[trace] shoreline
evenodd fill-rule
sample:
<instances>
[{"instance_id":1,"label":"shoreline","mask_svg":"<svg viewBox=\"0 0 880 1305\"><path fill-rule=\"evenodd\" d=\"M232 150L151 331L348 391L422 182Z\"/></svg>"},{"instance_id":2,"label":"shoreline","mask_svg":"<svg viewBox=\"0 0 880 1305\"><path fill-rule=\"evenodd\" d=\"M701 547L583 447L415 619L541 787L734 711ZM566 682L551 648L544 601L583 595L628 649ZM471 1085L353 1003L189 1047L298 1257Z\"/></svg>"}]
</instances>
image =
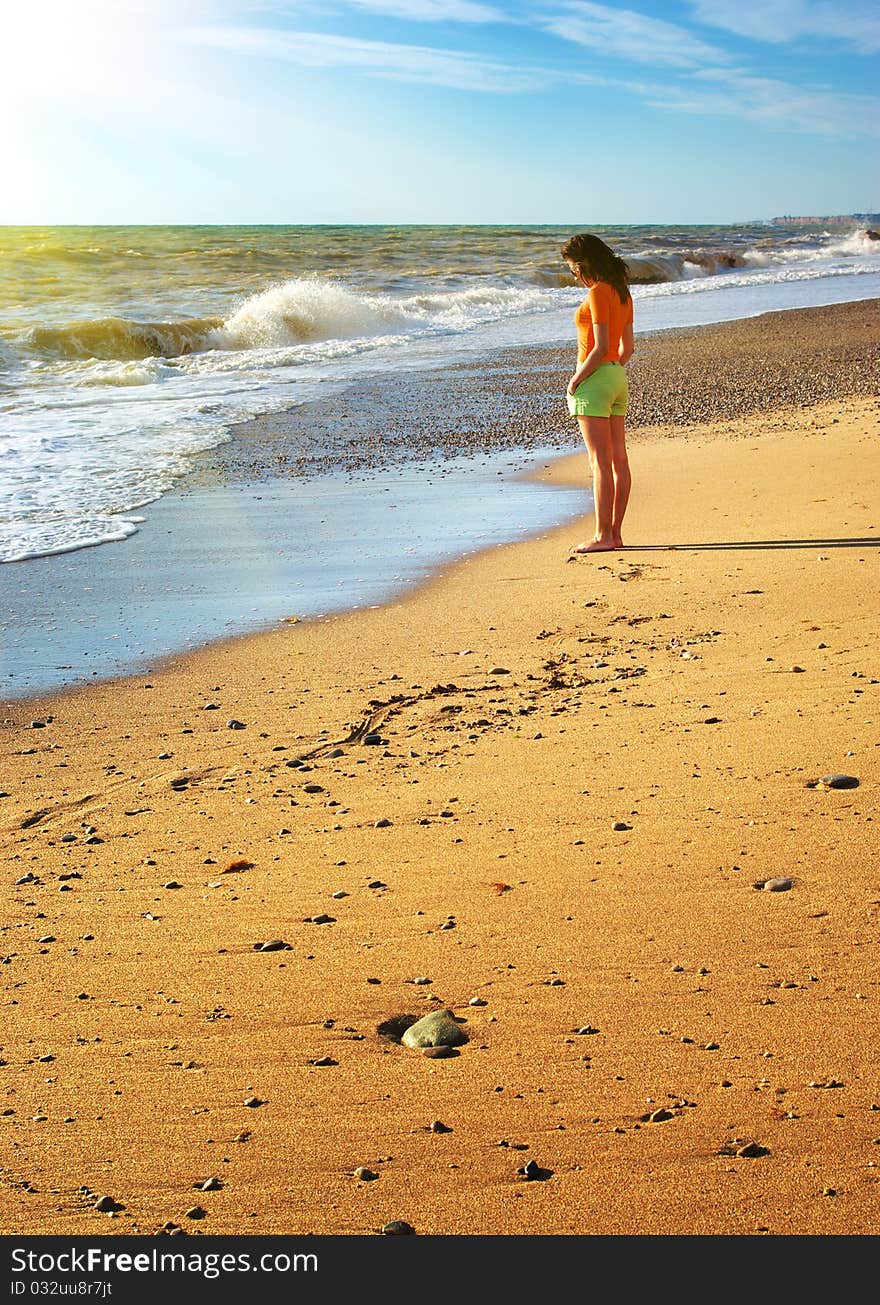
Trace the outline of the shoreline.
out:
<instances>
[{"instance_id":1,"label":"shoreline","mask_svg":"<svg viewBox=\"0 0 880 1305\"><path fill-rule=\"evenodd\" d=\"M6 655L39 672L48 647L56 663L81 665L83 675L67 688L141 673L139 669L197 646L270 629L299 610L297 559L304 533L296 528L297 497L286 498L288 486L305 503L323 475L326 486L352 487L347 514L377 510L377 478L411 475L419 456L475 458L510 455L511 463L578 447L577 437L558 400L570 351L553 348L511 350L505 370L499 372L497 356L454 366L443 372L419 372L392 386L386 378L358 388L363 414L345 397L328 412L322 403L242 424L231 442L198 457L193 474L150 509L145 523L128 541L17 564L15 581L6 567ZM653 434L684 438L714 417L722 434L732 418L787 401L792 420L799 407L822 402L832 393L861 393L876 389L878 368L873 342L880 330L880 300L863 300L642 336L631 371L636 415L665 416L667 425L636 423L629 433L632 445ZM385 603L412 584L423 584L435 548L449 557L503 541L505 504L486 486L495 513L487 540L475 520L467 543L426 537L421 560L397 581L391 557L367 565L363 583L349 565L348 598L318 602L317 580L306 579L304 614L362 606L364 582L373 602ZM441 460L424 466L435 479L435 524L457 516L456 489ZM520 512L534 511L532 534L571 516L574 508L517 500ZM259 580L268 595L232 608L229 597ZM58 691L45 683L7 700L20 705ZM427 522L433 509L417 514L415 488L403 490L402 508ZM519 402L502 430L495 414L516 392ZM396 529L393 511L369 524L379 531ZM290 567L283 576L271 558L279 551ZM269 514L265 495L272 486L277 509ZM323 565L346 566L343 551ZM290 588L289 601L277 597L282 583ZM717 374L711 390L704 381L710 368ZM675 377L675 401L669 397L669 374ZM511 523L506 536L523 537ZM66 624L57 614L72 612Z\"/></svg>"},{"instance_id":2,"label":"shoreline","mask_svg":"<svg viewBox=\"0 0 880 1305\"><path fill-rule=\"evenodd\" d=\"M193 1232L185 1211L199 1200L205 1233L367 1234L396 1218L429 1235L846 1235L875 1233L879 986L867 959L877 935L874 811L877 782L873 615L877 557L876 405L856 397L794 416L740 418L730 439L713 427L685 441L651 438L634 445L638 482L663 486L634 500L627 552L565 562L583 522L474 556L385 607L300 624L182 656L162 672L57 698L44 729L6 728L2 841L6 851L3 1082L8 1149L3 1232L79 1235L153 1233L170 1221ZM384 1019L450 1006L470 1038L450 1060L430 1060L376 1034ZM826 791L810 785L832 769L859 777L857 790ZM547 1177L529 1184L516 1171L532 1158ZM102 1193L120 1205L112 1222L94 1208ZM757 882L788 876L788 891L755 891ZM214 1175L220 1187L203 1196L192 1188ZM546 473L570 477L572 459Z\"/></svg>"}]
</instances>

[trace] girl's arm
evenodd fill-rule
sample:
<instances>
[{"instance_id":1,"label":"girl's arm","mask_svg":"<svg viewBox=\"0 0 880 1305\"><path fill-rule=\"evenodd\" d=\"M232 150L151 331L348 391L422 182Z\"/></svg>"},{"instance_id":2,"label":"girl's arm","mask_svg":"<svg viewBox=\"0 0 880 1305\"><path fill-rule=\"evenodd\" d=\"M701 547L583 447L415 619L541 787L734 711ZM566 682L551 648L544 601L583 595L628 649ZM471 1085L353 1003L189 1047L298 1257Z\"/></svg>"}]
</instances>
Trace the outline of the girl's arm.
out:
<instances>
[{"instance_id":1,"label":"girl's arm","mask_svg":"<svg viewBox=\"0 0 880 1305\"><path fill-rule=\"evenodd\" d=\"M583 362L578 365L569 382L567 389L569 394L573 394L576 388L594 372L600 364L608 348L608 340L609 328L607 323L593 322L594 346Z\"/></svg>"},{"instance_id":2,"label":"girl's arm","mask_svg":"<svg viewBox=\"0 0 880 1305\"><path fill-rule=\"evenodd\" d=\"M634 344L633 325L631 321L625 324L622 334L618 353L619 361L624 366L629 362L634 350Z\"/></svg>"}]
</instances>

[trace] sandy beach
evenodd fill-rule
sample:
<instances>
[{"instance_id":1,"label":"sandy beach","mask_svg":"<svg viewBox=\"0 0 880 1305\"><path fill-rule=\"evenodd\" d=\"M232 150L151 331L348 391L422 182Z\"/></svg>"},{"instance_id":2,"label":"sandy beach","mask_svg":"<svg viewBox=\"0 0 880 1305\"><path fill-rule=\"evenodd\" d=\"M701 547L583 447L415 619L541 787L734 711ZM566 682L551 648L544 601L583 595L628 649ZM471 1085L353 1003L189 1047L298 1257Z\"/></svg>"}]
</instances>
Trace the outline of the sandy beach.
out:
<instances>
[{"instance_id":1,"label":"sandy beach","mask_svg":"<svg viewBox=\"0 0 880 1305\"><path fill-rule=\"evenodd\" d=\"M877 408L868 381L829 387L826 377L865 368L875 303L836 309L832 346L824 322L786 314L763 357L764 386L739 384L757 355L748 322L709 331L686 380L669 371L676 396L701 375L708 406L683 424L662 397L663 367L676 361L674 340L646 342L658 381L631 447L635 486L623 552L569 560L591 519L465 560L382 609L305 621L170 659L151 674L2 706L2 979L0 1232L27 1234L366 1234L403 1219L419 1234L874 1235L880 1155L877 767ZM468 1038L452 1056L432 1058L377 1031L390 1020L449 1008ZM541 475L583 485L583 454L558 460ZM842 789L817 783L832 774L859 781Z\"/></svg>"}]
</instances>

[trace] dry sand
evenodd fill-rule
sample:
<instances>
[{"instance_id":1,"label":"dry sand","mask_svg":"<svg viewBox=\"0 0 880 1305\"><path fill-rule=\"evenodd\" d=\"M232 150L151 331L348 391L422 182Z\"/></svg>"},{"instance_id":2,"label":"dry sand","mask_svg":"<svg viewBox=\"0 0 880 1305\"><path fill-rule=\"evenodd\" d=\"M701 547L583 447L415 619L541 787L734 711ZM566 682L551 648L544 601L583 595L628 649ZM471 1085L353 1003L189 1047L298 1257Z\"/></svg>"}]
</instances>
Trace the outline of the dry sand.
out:
<instances>
[{"instance_id":1,"label":"dry sand","mask_svg":"<svg viewBox=\"0 0 880 1305\"><path fill-rule=\"evenodd\" d=\"M2 1232L151 1234L169 1221L196 1233L368 1233L401 1218L422 1234L876 1234L880 1138L878 932L876 573L880 479L874 403L859 397L691 429L687 439L648 438L633 448L635 488L625 552L566 561L589 521L462 562L386 609L295 625L174 660L158 674L3 708L3 845ZM432 1059L376 1035L383 1019L450 1006L470 1038L451 1059ZM859 788L827 791L811 783L832 771L858 776ZM582 455L546 473L583 479ZM780 875L792 879L788 892L755 888ZM94 1207L102 1194L122 1207L109 1216ZM517 1174L532 1159L543 1182ZM256 952L269 939L290 949Z\"/></svg>"}]
</instances>

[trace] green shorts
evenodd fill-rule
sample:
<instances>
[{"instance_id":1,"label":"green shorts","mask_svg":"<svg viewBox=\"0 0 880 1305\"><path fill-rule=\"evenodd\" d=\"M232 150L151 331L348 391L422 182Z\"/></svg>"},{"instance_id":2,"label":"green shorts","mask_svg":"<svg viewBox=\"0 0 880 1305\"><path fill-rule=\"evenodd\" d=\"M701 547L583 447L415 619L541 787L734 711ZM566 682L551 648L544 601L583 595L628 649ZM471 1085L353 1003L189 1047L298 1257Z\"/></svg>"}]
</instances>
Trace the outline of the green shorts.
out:
<instances>
[{"instance_id":1,"label":"green shorts","mask_svg":"<svg viewBox=\"0 0 880 1305\"><path fill-rule=\"evenodd\" d=\"M572 416L590 416L595 417L624 416L627 410L628 392L628 382L626 370L621 364L613 362L603 362L589 377L578 386L573 395L567 395L568 412Z\"/></svg>"}]
</instances>

